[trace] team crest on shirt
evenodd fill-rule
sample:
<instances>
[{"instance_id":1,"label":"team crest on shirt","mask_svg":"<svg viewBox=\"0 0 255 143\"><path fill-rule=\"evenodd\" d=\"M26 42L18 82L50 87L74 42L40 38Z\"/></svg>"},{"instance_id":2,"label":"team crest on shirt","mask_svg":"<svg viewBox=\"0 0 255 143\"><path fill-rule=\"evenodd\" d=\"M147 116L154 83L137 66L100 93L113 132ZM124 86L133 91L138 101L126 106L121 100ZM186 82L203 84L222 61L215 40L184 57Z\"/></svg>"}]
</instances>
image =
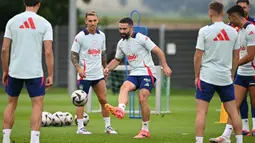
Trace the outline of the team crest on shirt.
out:
<instances>
[{"instance_id":1,"label":"team crest on shirt","mask_svg":"<svg viewBox=\"0 0 255 143\"><path fill-rule=\"evenodd\" d=\"M127 56L128 61L131 62L136 60L138 56L135 54L131 54Z\"/></svg>"}]
</instances>

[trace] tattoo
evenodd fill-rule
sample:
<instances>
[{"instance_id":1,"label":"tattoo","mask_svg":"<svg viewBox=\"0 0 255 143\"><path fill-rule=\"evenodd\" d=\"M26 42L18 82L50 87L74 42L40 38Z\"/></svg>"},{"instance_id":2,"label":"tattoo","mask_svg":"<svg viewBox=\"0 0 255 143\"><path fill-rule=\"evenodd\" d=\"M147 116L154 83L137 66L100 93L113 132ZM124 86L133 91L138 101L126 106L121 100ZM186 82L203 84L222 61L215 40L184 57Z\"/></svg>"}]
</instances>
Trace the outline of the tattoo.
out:
<instances>
[{"instance_id":1,"label":"tattoo","mask_svg":"<svg viewBox=\"0 0 255 143\"><path fill-rule=\"evenodd\" d=\"M107 65L107 59L106 52L104 51L102 51L102 64L105 69Z\"/></svg>"},{"instance_id":2,"label":"tattoo","mask_svg":"<svg viewBox=\"0 0 255 143\"><path fill-rule=\"evenodd\" d=\"M71 51L71 60L74 66L77 68L79 67L79 54L75 52Z\"/></svg>"}]
</instances>

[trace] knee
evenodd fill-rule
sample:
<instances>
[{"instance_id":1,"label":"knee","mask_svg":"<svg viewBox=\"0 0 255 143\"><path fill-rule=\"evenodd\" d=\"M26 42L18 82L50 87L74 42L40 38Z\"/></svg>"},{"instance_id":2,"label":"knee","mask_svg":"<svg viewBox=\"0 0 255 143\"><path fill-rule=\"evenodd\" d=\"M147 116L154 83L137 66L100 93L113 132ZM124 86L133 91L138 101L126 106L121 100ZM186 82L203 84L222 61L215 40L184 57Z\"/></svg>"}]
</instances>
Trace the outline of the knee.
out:
<instances>
[{"instance_id":1,"label":"knee","mask_svg":"<svg viewBox=\"0 0 255 143\"><path fill-rule=\"evenodd\" d=\"M140 104L147 103L148 101L148 96L144 94L140 94L139 96L139 100Z\"/></svg>"},{"instance_id":2,"label":"knee","mask_svg":"<svg viewBox=\"0 0 255 143\"><path fill-rule=\"evenodd\" d=\"M129 92L129 89L130 87L124 84L124 85L121 86L120 90L123 91Z\"/></svg>"},{"instance_id":3,"label":"knee","mask_svg":"<svg viewBox=\"0 0 255 143\"><path fill-rule=\"evenodd\" d=\"M107 102L106 98L99 98L98 100L101 105L104 106Z\"/></svg>"}]
</instances>

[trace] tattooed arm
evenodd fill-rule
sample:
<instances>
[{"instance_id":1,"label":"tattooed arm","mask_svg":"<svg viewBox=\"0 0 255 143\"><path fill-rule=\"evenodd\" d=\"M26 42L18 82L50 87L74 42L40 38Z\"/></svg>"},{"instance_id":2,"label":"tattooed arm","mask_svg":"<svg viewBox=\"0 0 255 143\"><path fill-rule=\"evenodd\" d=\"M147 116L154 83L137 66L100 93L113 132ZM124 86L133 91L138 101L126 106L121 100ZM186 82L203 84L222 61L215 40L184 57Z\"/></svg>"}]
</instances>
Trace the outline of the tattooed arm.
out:
<instances>
[{"instance_id":1,"label":"tattooed arm","mask_svg":"<svg viewBox=\"0 0 255 143\"><path fill-rule=\"evenodd\" d=\"M107 59L106 52L104 51L102 51L102 66L105 68L107 65Z\"/></svg>"},{"instance_id":2,"label":"tattooed arm","mask_svg":"<svg viewBox=\"0 0 255 143\"><path fill-rule=\"evenodd\" d=\"M76 69L80 76L81 77L86 77L86 75L82 68L80 67L79 62L79 54L75 52L71 51L71 60Z\"/></svg>"}]
</instances>

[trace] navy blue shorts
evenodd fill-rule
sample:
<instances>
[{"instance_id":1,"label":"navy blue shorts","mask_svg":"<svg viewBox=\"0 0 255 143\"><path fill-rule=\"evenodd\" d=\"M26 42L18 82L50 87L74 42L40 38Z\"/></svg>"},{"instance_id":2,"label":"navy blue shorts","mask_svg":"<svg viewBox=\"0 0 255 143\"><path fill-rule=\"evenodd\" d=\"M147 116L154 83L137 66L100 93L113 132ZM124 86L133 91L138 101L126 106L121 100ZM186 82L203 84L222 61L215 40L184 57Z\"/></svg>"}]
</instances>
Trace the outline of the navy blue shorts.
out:
<instances>
[{"instance_id":1,"label":"navy blue shorts","mask_svg":"<svg viewBox=\"0 0 255 143\"><path fill-rule=\"evenodd\" d=\"M102 80L104 80L104 78L100 78L102 79L94 80L79 80L77 83L77 88L84 91L84 92L88 94L89 92L90 87L96 85L97 84Z\"/></svg>"},{"instance_id":2,"label":"navy blue shorts","mask_svg":"<svg viewBox=\"0 0 255 143\"><path fill-rule=\"evenodd\" d=\"M20 79L14 78L10 76L8 76L8 80L7 85L5 89L7 94L10 96L15 97L19 96L25 82L26 87L30 97L34 97L41 96L45 95L45 88L44 77L28 79Z\"/></svg>"},{"instance_id":3,"label":"navy blue shorts","mask_svg":"<svg viewBox=\"0 0 255 143\"><path fill-rule=\"evenodd\" d=\"M218 86L211 84L205 82L201 80L199 80L197 84L196 91L196 99L199 99L208 102L210 102L215 92L216 91L219 95L222 102L228 102L234 100L235 100L234 88L233 84L225 86Z\"/></svg>"},{"instance_id":4,"label":"navy blue shorts","mask_svg":"<svg viewBox=\"0 0 255 143\"><path fill-rule=\"evenodd\" d=\"M150 93L153 87L155 82L156 82L156 80L155 76L152 83L152 77L150 76L128 76L126 80L132 82L136 87L136 89L146 89L150 91Z\"/></svg>"},{"instance_id":5,"label":"navy blue shorts","mask_svg":"<svg viewBox=\"0 0 255 143\"><path fill-rule=\"evenodd\" d=\"M255 77L253 76L245 76L239 75L237 74L234 81L234 84L241 86L245 88L248 88L250 86L255 86Z\"/></svg>"}]
</instances>

